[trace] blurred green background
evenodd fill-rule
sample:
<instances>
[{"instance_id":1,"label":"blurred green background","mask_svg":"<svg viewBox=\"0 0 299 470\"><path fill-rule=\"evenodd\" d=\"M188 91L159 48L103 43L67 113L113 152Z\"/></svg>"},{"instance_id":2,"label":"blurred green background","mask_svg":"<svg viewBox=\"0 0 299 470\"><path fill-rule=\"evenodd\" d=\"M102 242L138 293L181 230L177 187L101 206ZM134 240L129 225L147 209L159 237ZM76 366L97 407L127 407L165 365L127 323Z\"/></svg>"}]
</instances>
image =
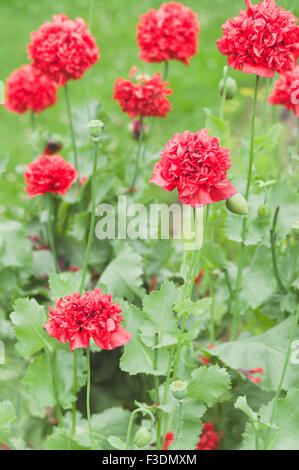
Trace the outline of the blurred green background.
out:
<instances>
[{"instance_id":1,"label":"blurred green background","mask_svg":"<svg viewBox=\"0 0 299 470\"><path fill-rule=\"evenodd\" d=\"M138 49L136 41L136 26L139 16L151 8L157 8L162 4L162 0L128 0L124 2L117 0L35 0L1 0L0 13L0 37L2 54L0 64L0 78L3 82L12 71L28 61L26 52L31 32L55 14L64 12L72 19L79 16L89 22L92 32L101 51L100 61L88 71L81 80L70 82L69 89L72 105L76 106L84 103L88 97L98 99L109 117L107 124L107 132L116 136L120 152L132 143L127 130L129 120L112 98L114 81L118 76L127 77L132 66L137 64L139 72L153 73L159 70L163 73L163 64L146 64L138 59ZM168 78L173 91L171 101L173 110L166 119L160 119L155 125L151 139L153 150L157 151L174 133L186 130L195 131L204 126L205 119L204 108L208 107L217 115L220 103L218 84L227 58L218 52L216 41L221 35L221 26L228 17L235 16L245 5L244 0L186 0L182 2L198 13L201 29L199 54L192 58L190 67L173 60L170 65ZM16 180L12 171L18 163L28 163L32 159L30 147L27 141L26 132L30 124L30 116L13 114L1 106L0 111L1 127L0 152L9 151L11 157L9 165L10 173L1 178L0 204L6 203L8 199L21 203L22 191L17 196L16 191L21 179ZM239 87L237 99L227 104L226 115L235 122L234 131L235 135L243 135L247 127L251 101L251 93L254 77L231 70L231 75L237 80ZM51 132L57 132L63 135L69 132L63 90L59 89L59 104L38 115L38 123ZM283 0L276 3L293 11L299 11L297 0Z\"/></svg>"}]
</instances>

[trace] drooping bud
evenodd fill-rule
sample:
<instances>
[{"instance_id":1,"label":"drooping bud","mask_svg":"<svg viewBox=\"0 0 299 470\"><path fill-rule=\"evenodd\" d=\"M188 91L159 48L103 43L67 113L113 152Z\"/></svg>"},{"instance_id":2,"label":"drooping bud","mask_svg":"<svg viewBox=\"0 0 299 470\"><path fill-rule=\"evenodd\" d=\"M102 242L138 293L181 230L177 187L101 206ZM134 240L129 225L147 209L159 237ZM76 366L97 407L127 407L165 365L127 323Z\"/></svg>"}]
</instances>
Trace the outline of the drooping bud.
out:
<instances>
[{"instance_id":1,"label":"drooping bud","mask_svg":"<svg viewBox=\"0 0 299 470\"><path fill-rule=\"evenodd\" d=\"M170 388L175 399L176 398L178 400L183 400L186 398L187 394L187 386L188 386L187 382L185 382L181 380L178 380L171 383Z\"/></svg>"},{"instance_id":2,"label":"drooping bud","mask_svg":"<svg viewBox=\"0 0 299 470\"><path fill-rule=\"evenodd\" d=\"M271 208L269 204L267 203L263 203L265 204L261 204L258 209L258 217L262 219L268 219L270 217L271 213Z\"/></svg>"},{"instance_id":3,"label":"drooping bud","mask_svg":"<svg viewBox=\"0 0 299 470\"><path fill-rule=\"evenodd\" d=\"M104 128L104 124L102 121L98 120L93 120L88 123L88 125L89 131L93 141L96 142L98 142L99 141L102 134Z\"/></svg>"},{"instance_id":4,"label":"drooping bud","mask_svg":"<svg viewBox=\"0 0 299 470\"><path fill-rule=\"evenodd\" d=\"M144 427L140 427L137 431L134 438L134 443L140 448L147 446L151 441L152 437L152 433L149 429Z\"/></svg>"},{"instance_id":5,"label":"drooping bud","mask_svg":"<svg viewBox=\"0 0 299 470\"><path fill-rule=\"evenodd\" d=\"M228 76L226 79L226 95L225 99L227 100L231 100L232 99L236 96L238 89L236 81L232 78ZM222 78L219 83L219 91L221 96L223 95L224 91L224 78Z\"/></svg>"},{"instance_id":6,"label":"drooping bud","mask_svg":"<svg viewBox=\"0 0 299 470\"><path fill-rule=\"evenodd\" d=\"M239 193L238 193L226 200L226 206L229 211L236 214L243 215L248 215L248 204L245 198Z\"/></svg>"}]
</instances>

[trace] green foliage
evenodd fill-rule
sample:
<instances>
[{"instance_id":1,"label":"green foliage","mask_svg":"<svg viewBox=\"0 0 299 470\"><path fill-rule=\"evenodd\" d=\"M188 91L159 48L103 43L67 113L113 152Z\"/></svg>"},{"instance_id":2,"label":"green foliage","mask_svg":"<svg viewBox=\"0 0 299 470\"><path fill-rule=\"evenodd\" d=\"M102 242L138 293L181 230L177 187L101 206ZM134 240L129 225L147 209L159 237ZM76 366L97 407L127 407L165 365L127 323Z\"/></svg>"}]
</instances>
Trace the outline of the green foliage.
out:
<instances>
[{"instance_id":1,"label":"green foliage","mask_svg":"<svg viewBox=\"0 0 299 470\"><path fill-rule=\"evenodd\" d=\"M210 407L211 406L218 401L221 401L221 396L230 388L230 379L229 375L225 369L221 368L217 365L209 366L210 367L204 366L199 368L192 373L192 378L188 386L188 396L196 399Z\"/></svg>"}]
</instances>

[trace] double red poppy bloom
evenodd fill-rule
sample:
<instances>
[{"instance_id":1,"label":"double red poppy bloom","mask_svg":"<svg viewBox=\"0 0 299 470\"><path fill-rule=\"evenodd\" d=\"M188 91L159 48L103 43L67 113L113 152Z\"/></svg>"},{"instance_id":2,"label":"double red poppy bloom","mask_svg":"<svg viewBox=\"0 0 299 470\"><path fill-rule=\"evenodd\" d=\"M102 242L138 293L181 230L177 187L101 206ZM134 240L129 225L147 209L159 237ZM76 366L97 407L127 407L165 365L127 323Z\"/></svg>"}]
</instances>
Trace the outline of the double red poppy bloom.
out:
<instances>
[{"instance_id":1,"label":"double red poppy bloom","mask_svg":"<svg viewBox=\"0 0 299 470\"><path fill-rule=\"evenodd\" d=\"M271 96L268 97L268 101L274 105L283 105L286 109L291 110L299 117L299 64L295 69L289 72L282 74L279 79L275 82L274 89Z\"/></svg>"},{"instance_id":2,"label":"double red poppy bloom","mask_svg":"<svg viewBox=\"0 0 299 470\"><path fill-rule=\"evenodd\" d=\"M55 308L50 307L49 320L43 325L51 337L55 337L62 343L69 341L71 352L76 348L83 348L89 346L90 338L93 338L98 347L103 349L110 350L123 345L130 341L132 335L123 328L119 323L123 320L120 305L112 302L111 295L104 295L100 289L96 288L95 290L81 295L77 293L58 300Z\"/></svg>"},{"instance_id":3,"label":"double red poppy bloom","mask_svg":"<svg viewBox=\"0 0 299 470\"><path fill-rule=\"evenodd\" d=\"M53 193L57 193L64 196L78 176L78 174L74 167L68 162L67 162L59 155L42 155L37 158L37 160L27 165L25 173L25 178L27 185L26 190L29 197L33 197L44 194L48 192Z\"/></svg>"},{"instance_id":4,"label":"double red poppy bloom","mask_svg":"<svg viewBox=\"0 0 299 470\"><path fill-rule=\"evenodd\" d=\"M162 81L160 73L157 73L151 77L144 75L139 76L135 84L132 79L130 80L119 78L117 79L114 86L114 93L113 98L117 100L123 111L127 113L130 118L133 118L137 116L148 117L146 116L161 117L165 117L167 113L172 109L169 100L165 97L172 93L172 90L165 87L169 84Z\"/></svg>"},{"instance_id":5,"label":"double red poppy bloom","mask_svg":"<svg viewBox=\"0 0 299 470\"><path fill-rule=\"evenodd\" d=\"M157 10L152 9L140 17L140 24L137 25L137 41L140 48L140 58L147 62L157 62L168 61L174 59L183 62L188 65L190 57L197 53L198 47L198 36L200 29L196 14L191 9L176 2L165 3Z\"/></svg>"},{"instance_id":6,"label":"double red poppy bloom","mask_svg":"<svg viewBox=\"0 0 299 470\"><path fill-rule=\"evenodd\" d=\"M41 112L46 108L56 103L57 99L57 87L55 83L31 65L24 65L17 69L8 77L6 85L6 96L5 107L10 111L18 113L24 113L30 111L37 113Z\"/></svg>"},{"instance_id":7,"label":"double red poppy bloom","mask_svg":"<svg viewBox=\"0 0 299 470\"><path fill-rule=\"evenodd\" d=\"M41 26L38 31L31 33L31 42L28 46L28 54L35 66L61 86L65 85L70 79L80 79L86 70L90 68L99 58L99 50L90 32L87 28L87 24L80 18L76 18L75 21L70 20L64 13L59 15L54 15L52 22L48 21Z\"/></svg>"},{"instance_id":8,"label":"double red poppy bloom","mask_svg":"<svg viewBox=\"0 0 299 470\"><path fill-rule=\"evenodd\" d=\"M164 190L171 191L177 187L180 201L193 207L201 207L205 205L214 203L232 197L237 192L233 185L227 179L226 174L231 165L228 148L220 147L218 138L209 136L207 128L194 133L187 131L181 134L175 134L166 145L161 155L160 161L155 164L154 170L150 182L160 185Z\"/></svg>"},{"instance_id":9,"label":"double red poppy bloom","mask_svg":"<svg viewBox=\"0 0 299 470\"><path fill-rule=\"evenodd\" d=\"M196 450L216 450L219 446L220 442L220 438L214 427L212 422L206 422L208 423L204 423L200 437L199 441L196 447Z\"/></svg>"},{"instance_id":10,"label":"double red poppy bloom","mask_svg":"<svg viewBox=\"0 0 299 470\"><path fill-rule=\"evenodd\" d=\"M292 13L276 6L275 0L265 0L256 5L252 5L250 0L245 0L248 9L240 11L240 15L226 21L222 28L224 32L223 37L217 41L218 48L221 53L228 56L228 63L230 67L244 72L250 74L256 74L265 77L273 77L275 72L280 73L286 72L295 68L299 51L299 26L296 25L297 19Z\"/></svg>"}]
</instances>

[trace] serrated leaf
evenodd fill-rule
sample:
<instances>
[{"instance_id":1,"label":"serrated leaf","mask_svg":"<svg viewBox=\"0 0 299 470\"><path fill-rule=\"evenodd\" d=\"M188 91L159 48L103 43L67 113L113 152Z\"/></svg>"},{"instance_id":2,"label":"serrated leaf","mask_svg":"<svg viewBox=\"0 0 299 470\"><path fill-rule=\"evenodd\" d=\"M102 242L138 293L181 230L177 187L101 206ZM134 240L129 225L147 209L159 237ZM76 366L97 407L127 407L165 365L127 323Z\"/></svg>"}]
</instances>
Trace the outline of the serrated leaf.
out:
<instances>
[{"instance_id":1,"label":"serrated leaf","mask_svg":"<svg viewBox=\"0 0 299 470\"><path fill-rule=\"evenodd\" d=\"M45 445L46 449L51 450L86 450L89 448L80 444L73 438L68 434L66 430L56 427L51 435L47 436Z\"/></svg>"},{"instance_id":2,"label":"serrated leaf","mask_svg":"<svg viewBox=\"0 0 299 470\"><path fill-rule=\"evenodd\" d=\"M50 362L50 358L47 354L43 354L34 358L29 365L25 376L22 380L23 385L24 383L25 392L32 401L37 403L38 409L42 410L42 409L47 407L51 407L55 405L55 399L53 389L52 375Z\"/></svg>"},{"instance_id":3,"label":"serrated leaf","mask_svg":"<svg viewBox=\"0 0 299 470\"><path fill-rule=\"evenodd\" d=\"M122 297L132 301L137 297L143 297L144 293L144 289L141 287L142 283L142 259L140 255L134 251L129 245L124 250L120 252L116 258L109 264L101 276L99 282L105 284L108 288L110 293L119 297Z\"/></svg>"},{"instance_id":4,"label":"serrated leaf","mask_svg":"<svg viewBox=\"0 0 299 470\"><path fill-rule=\"evenodd\" d=\"M201 314L207 310L210 307L211 303L211 298L206 297L195 302L189 299L183 300L175 304L173 308L177 313L179 317L186 314L188 315L192 315L197 316Z\"/></svg>"},{"instance_id":5,"label":"serrated leaf","mask_svg":"<svg viewBox=\"0 0 299 470\"><path fill-rule=\"evenodd\" d=\"M221 399L221 397L230 387L230 379L229 375L225 369L221 368L217 365L213 365L209 367L205 366L199 368L192 373L192 378L188 385L188 397L192 398L196 398L209 407Z\"/></svg>"},{"instance_id":6,"label":"serrated leaf","mask_svg":"<svg viewBox=\"0 0 299 470\"><path fill-rule=\"evenodd\" d=\"M79 272L66 272L58 274L54 273L49 276L49 285L52 293L52 297L56 299L63 298L67 295L70 295L74 293L79 292L82 273L78 271Z\"/></svg>"},{"instance_id":7,"label":"serrated leaf","mask_svg":"<svg viewBox=\"0 0 299 470\"><path fill-rule=\"evenodd\" d=\"M9 442L9 426L11 421L15 420L16 417L16 413L13 404L9 401L7 400L0 403L0 442L6 444L10 443Z\"/></svg>"},{"instance_id":8,"label":"serrated leaf","mask_svg":"<svg viewBox=\"0 0 299 470\"><path fill-rule=\"evenodd\" d=\"M177 343L179 331L178 330L176 320L173 311L173 307L179 295L178 290L172 282L166 282L161 286L160 291L154 291L143 299L143 308L146 315L144 323L140 328L141 336L142 341L149 347L154 348L159 348L169 346Z\"/></svg>"},{"instance_id":9,"label":"serrated leaf","mask_svg":"<svg viewBox=\"0 0 299 470\"><path fill-rule=\"evenodd\" d=\"M51 351L53 350L53 341L46 331L43 326L46 320L44 308L37 303L34 299L28 300L30 299L19 299L15 302L14 309L10 316L11 320L14 325L14 329L17 339L16 347L19 353L22 357L27 358L45 347Z\"/></svg>"}]
</instances>

